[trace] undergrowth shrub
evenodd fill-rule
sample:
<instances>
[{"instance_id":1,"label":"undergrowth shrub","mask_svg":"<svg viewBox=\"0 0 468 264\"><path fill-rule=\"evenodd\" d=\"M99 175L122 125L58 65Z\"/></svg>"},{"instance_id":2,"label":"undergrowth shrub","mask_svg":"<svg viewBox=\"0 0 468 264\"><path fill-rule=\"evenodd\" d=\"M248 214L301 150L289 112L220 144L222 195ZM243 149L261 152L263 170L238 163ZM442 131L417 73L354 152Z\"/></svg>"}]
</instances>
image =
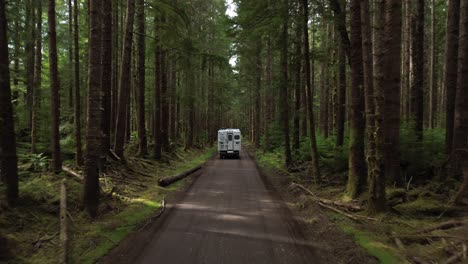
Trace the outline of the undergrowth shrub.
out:
<instances>
[{"instance_id":1,"label":"undergrowth shrub","mask_svg":"<svg viewBox=\"0 0 468 264\"><path fill-rule=\"evenodd\" d=\"M429 180L433 178L437 172L437 169L443 165L447 158L445 151L445 130L441 129L434 129L424 130L423 141L418 141L415 134L411 123L402 125L400 132L401 134L400 140L401 160L401 166L407 182L413 176L413 180L420 181Z\"/></svg>"},{"instance_id":2,"label":"undergrowth shrub","mask_svg":"<svg viewBox=\"0 0 468 264\"><path fill-rule=\"evenodd\" d=\"M400 138L401 165L403 177L407 183L412 177L412 183L423 183L427 180L430 180L440 172L439 168L445 163L447 158L445 152L445 129L429 129L424 131L424 137L421 143L417 140L412 123L405 123L401 125ZM347 133L343 147L336 147L336 139L333 135L327 138L317 132L317 145L319 157L319 163L323 172L340 174L346 172L348 168L348 158L349 154L348 143L349 141ZM277 162L284 166L284 146L283 142L284 138L281 128L277 121L269 126L270 138L270 148L265 154L265 150L260 152L260 157L265 156L265 162L272 163ZM301 137L300 146L298 150L291 150L293 160L297 163L303 163L311 160L310 151L310 141L309 137ZM264 146L264 138L262 138L261 145Z\"/></svg>"}]
</instances>

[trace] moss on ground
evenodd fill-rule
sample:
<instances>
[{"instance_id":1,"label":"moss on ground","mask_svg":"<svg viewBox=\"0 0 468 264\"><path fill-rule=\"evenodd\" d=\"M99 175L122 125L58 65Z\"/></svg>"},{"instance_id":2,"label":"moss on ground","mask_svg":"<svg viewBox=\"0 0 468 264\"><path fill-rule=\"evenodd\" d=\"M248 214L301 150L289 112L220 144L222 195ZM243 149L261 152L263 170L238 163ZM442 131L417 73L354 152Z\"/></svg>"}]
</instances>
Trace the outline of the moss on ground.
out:
<instances>
[{"instance_id":1,"label":"moss on ground","mask_svg":"<svg viewBox=\"0 0 468 264\"><path fill-rule=\"evenodd\" d=\"M360 229L356 228L349 224L345 224L345 222L340 222L339 225L344 232L353 236L357 244L364 248L369 254L375 257L383 264L405 263L409 263L400 257L393 247L390 246L379 238L376 234L364 231Z\"/></svg>"},{"instance_id":2,"label":"moss on ground","mask_svg":"<svg viewBox=\"0 0 468 264\"><path fill-rule=\"evenodd\" d=\"M69 222L70 256L70 263L93 263L117 245L124 238L160 210L162 200L168 195L183 187L187 181L183 180L165 188L157 186L157 182L160 177L176 174L203 163L212 156L214 149L209 150L175 151L178 158L174 159L169 163L138 160L129 161L129 167L138 168L138 163L144 164L141 170L150 175L143 176L136 173L134 181L145 186L138 188L133 188L129 185L116 190L117 195L110 198L103 195L98 217L92 221L82 210L82 203L81 198L83 186L79 180L72 178L67 179L68 201L68 209L71 217ZM58 175L42 173L29 173L20 178L20 192L21 196L18 206L12 209L0 205L0 232L8 241L8 247L13 257L8 263L56 263L59 255L59 238L58 234L59 226L59 192L61 179L68 177L63 174ZM111 179L106 179L106 183L102 183L105 192L109 192L110 186L105 187ZM118 182L114 182L116 186L120 187Z\"/></svg>"}]
</instances>

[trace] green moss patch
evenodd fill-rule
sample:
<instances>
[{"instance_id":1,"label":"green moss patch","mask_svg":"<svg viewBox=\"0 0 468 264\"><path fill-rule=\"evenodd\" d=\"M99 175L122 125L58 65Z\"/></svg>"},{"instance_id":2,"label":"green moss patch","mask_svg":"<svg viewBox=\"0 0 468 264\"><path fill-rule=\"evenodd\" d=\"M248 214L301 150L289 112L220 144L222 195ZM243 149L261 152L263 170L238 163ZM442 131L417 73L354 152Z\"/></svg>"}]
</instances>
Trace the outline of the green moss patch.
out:
<instances>
[{"instance_id":1,"label":"green moss patch","mask_svg":"<svg viewBox=\"0 0 468 264\"><path fill-rule=\"evenodd\" d=\"M398 256L394 249L378 239L375 235L370 233L353 227L349 225L340 224L341 229L345 232L349 234L353 235L357 243L367 251L370 255L374 256L379 259L382 264L405 263L405 261Z\"/></svg>"}]
</instances>

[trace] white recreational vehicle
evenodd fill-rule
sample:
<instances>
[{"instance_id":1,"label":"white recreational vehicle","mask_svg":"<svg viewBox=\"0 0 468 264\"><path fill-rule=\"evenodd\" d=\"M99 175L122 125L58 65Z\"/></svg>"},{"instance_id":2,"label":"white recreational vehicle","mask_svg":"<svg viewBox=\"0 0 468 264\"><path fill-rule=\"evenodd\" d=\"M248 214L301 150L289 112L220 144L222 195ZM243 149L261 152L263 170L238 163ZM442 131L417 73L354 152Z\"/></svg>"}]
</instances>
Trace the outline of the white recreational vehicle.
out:
<instances>
[{"instance_id":1,"label":"white recreational vehicle","mask_svg":"<svg viewBox=\"0 0 468 264\"><path fill-rule=\"evenodd\" d=\"M234 157L238 158L240 157L241 145L241 131L238 129L222 129L218 131L218 152L222 160L226 157Z\"/></svg>"}]
</instances>

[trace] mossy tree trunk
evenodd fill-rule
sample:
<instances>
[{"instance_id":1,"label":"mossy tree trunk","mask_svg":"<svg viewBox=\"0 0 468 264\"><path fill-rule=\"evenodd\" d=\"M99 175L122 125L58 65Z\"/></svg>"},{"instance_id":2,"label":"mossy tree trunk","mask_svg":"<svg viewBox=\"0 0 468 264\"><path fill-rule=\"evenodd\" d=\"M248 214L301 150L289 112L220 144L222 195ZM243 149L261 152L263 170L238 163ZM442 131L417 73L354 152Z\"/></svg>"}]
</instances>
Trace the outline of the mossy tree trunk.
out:
<instances>
[{"instance_id":1,"label":"mossy tree trunk","mask_svg":"<svg viewBox=\"0 0 468 264\"><path fill-rule=\"evenodd\" d=\"M362 193L366 180L366 167L364 155L364 140L365 130L364 107L363 70L362 43L361 28L361 4L360 0L352 0L350 4L351 28L351 36L350 40L351 46L350 58L351 64L351 89L350 94L351 98L350 113L350 119L349 166L347 192L351 198L355 198Z\"/></svg>"}]
</instances>

